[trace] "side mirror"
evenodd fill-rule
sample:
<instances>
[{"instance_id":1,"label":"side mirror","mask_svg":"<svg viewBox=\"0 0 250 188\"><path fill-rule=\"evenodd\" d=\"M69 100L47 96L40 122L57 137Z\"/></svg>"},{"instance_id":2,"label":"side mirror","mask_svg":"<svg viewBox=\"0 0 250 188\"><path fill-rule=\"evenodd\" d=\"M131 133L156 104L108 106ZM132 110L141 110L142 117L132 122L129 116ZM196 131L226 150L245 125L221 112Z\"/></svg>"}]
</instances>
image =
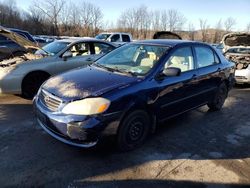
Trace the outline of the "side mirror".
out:
<instances>
[{"instance_id":1,"label":"side mirror","mask_svg":"<svg viewBox=\"0 0 250 188\"><path fill-rule=\"evenodd\" d=\"M165 68L162 73L160 73L157 75L156 75L155 79L158 80L162 80L166 77L169 77L180 76L181 72L181 69L174 67L167 67L169 68Z\"/></svg>"},{"instance_id":2,"label":"side mirror","mask_svg":"<svg viewBox=\"0 0 250 188\"><path fill-rule=\"evenodd\" d=\"M167 67L169 68L165 68L163 71L163 74L167 77L169 77L180 76L181 72L181 69L176 67Z\"/></svg>"},{"instance_id":3,"label":"side mirror","mask_svg":"<svg viewBox=\"0 0 250 188\"><path fill-rule=\"evenodd\" d=\"M62 56L63 60L65 61L69 58L73 57L73 56L72 52L68 51L66 51Z\"/></svg>"}]
</instances>

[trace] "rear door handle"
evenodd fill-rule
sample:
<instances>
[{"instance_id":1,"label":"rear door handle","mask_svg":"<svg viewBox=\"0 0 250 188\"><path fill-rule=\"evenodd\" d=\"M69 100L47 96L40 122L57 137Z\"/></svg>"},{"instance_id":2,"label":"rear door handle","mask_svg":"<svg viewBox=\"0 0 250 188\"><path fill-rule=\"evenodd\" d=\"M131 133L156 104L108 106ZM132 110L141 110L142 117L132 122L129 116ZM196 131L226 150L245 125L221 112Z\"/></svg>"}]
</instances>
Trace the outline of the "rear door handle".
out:
<instances>
[{"instance_id":1,"label":"rear door handle","mask_svg":"<svg viewBox=\"0 0 250 188\"><path fill-rule=\"evenodd\" d=\"M92 58L87 58L86 61L92 61Z\"/></svg>"},{"instance_id":2,"label":"rear door handle","mask_svg":"<svg viewBox=\"0 0 250 188\"><path fill-rule=\"evenodd\" d=\"M197 79L197 75L195 74L193 74L192 79Z\"/></svg>"}]
</instances>

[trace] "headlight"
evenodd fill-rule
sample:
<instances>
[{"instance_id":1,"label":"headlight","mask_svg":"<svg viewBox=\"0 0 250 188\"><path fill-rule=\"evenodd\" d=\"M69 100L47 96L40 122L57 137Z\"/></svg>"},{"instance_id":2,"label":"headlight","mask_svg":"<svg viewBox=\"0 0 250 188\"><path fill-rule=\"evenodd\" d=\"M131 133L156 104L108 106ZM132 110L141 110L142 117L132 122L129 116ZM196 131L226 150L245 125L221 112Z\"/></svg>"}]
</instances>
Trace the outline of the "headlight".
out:
<instances>
[{"instance_id":1,"label":"headlight","mask_svg":"<svg viewBox=\"0 0 250 188\"><path fill-rule=\"evenodd\" d=\"M66 105L62 110L62 112L66 114L83 115L91 115L98 114L102 113L107 110L110 104L110 101L104 98L98 97L100 98L88 98L81 100L72 102Z\"/></svg>"}]
</instances>

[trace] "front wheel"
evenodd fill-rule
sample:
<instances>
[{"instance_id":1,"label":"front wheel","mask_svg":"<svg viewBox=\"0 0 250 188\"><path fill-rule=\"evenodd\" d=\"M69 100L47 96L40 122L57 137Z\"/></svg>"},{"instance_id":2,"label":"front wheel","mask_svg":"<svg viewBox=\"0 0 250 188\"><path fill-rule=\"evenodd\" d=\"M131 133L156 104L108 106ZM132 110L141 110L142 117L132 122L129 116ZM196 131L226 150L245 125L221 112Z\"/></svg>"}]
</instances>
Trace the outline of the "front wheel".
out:
<instances>
[{"instance_id":1,"label":"front wheel","mask_svg":"<svg viewBox=\"0 0 250 188\"><path fill-rule=\"evenodd\" d=\"M119 128L117 137L118 147L121 151L128 151L133 149L143 144L149 132L150 126L150 118L148 114L144 111L140 110L137 110L132 112L125 117L121 123Z\"/></svg>"},{"instance_id":2,"label":"front wheel","mask_svg":"<svg viewBox=\"0 0 250 188\"><path fill-rule=\"evenodd\" d=\"M228 90L226 84L224 83L222 83L219 87L215 95L213 100L209 103L207 104L210 109L210 110L217 111L221 109L226 99L228 94Z\"/></svg>"}]
</instances>

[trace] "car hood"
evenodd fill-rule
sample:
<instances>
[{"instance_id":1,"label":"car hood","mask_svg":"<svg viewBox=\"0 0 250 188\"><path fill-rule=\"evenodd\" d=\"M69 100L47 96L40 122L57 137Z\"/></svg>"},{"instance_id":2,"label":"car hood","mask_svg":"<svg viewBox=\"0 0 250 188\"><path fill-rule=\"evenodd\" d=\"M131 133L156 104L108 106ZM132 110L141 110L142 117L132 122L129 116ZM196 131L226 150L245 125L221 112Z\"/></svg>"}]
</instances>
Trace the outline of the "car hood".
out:
<instances>
[{"instance_id":1,"label":"car hood","mask_svg":"<svg viewBox=\"0 0 250 188\"><path fill-rule=\"evenodd\" d=\"M2 68L6 68L16 66L19 64L24 63L29 63L34 62L31 60L37 60L43 58L43 56L41 55L36 55L29 53L28 53L24 54L24 55L12 58L0 61L0 67Z\"/></svg>"},{"instance_id":2,"label":"car hood","mask_svg":"<svg viewBox=\"0 0 250 188\"><path fill-rule=\"evenodd\" d=\"M153 35L153 39L181 39L179 40L183 39L177 34L169 31L158 31Z\"/></svg>"},{"instance_id":3,"label":"car hood","mask_svg":"<svg viewBox=\"0 0 250 188\"><path fill-rule=\"evenodd\" d=\"M238 46L246 47L250 47L250 34L248 33L231 33L224 35L222 39L222 42L224 46L224 52L230 48L233 47L240 47Z\"/></svg>"},{"instance_id":4,"label":"car hood","mask_svg":"<svg viewBox=\"0 0 250 188\"><path fill-rule=\"evenodd\" d=\"M77 100L92 96L99 96L116 88L121 87L125 87L140 80L139 78L122 75L109 72L101 68L98 68L94 66L90 66L83 68L79 68L65 73L57 76L53 77L43 84L42 88L58 97L59 97L66 101L70 101Z\"/></svg>"},{"instance_id":5,"label":"car hood","mask_svg":"<svg viewBox=\"0 0 250 188\"><path fill-rule=\"evenodd\" d=\"M0 34L10 39L26 49L40 49L36 44L28 40L20 35L5 28L0 26Z\"/></svg>"}]
</instances>

